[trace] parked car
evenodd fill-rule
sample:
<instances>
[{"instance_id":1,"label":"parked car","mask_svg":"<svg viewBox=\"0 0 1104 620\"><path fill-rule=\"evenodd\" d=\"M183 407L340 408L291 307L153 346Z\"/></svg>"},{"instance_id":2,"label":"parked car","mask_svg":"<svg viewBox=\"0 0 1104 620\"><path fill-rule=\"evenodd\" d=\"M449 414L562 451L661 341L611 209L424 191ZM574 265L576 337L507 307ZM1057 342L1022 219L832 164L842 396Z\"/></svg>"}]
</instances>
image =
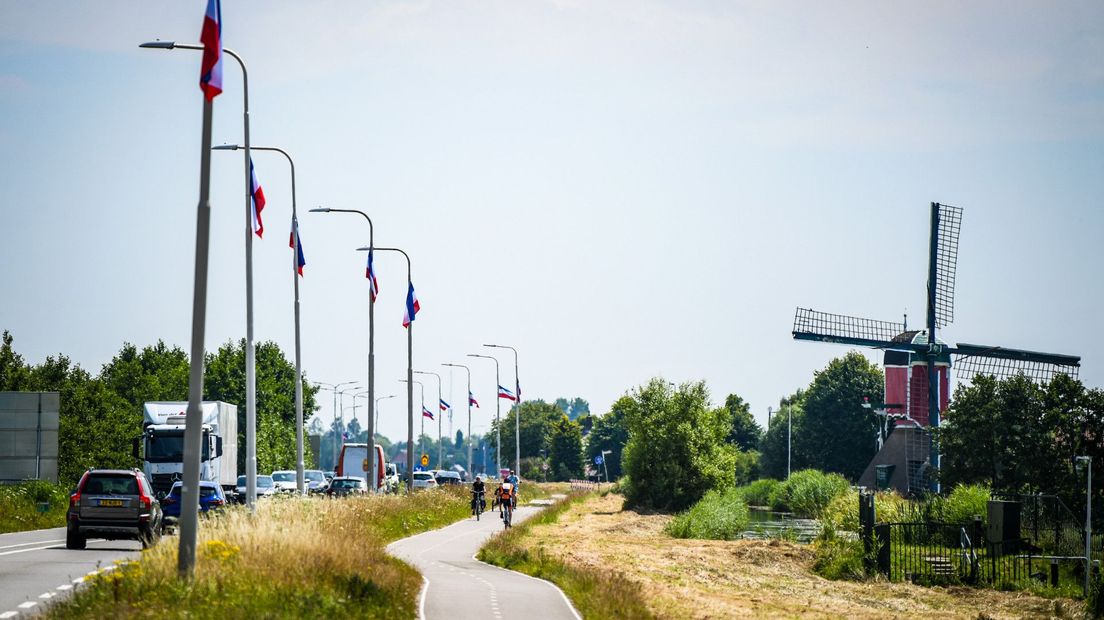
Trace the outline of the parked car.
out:
<instances>
[{"instance_id":1,"label":"parked car","mask_svg":"<svg viewBox=\"0 0 1104 620\"><path fill-rule=\"evenodd\" d=\"M67 515L66 548L71 549L85 549L88 536L110 539L138 539L146 549L157 541L161 533L163 516L161 506L144 474L139 470L90 469L83 474L74 492L70 497L70 506Z\"/></svg>"},{"instance_id":2,"label":"parked car","mask_svg":"<svg viewBox=\"0 0 1104 620\"><path fill-rule=\"evenodd\" d=\"M433 475L429 472L423 472L414 472L413 477L413 488L416 489L437 488L438 484Z\"/></svg>"},{"instance_id":3,"label":"parked car","mask_svg":"<svg viewBox=\"0 0 1104 620\"><path fill-rule=\"evenodd\" d=\"M362 494L367 493L367 486L364 478L349 476L341 476L333 479L325 492L328 497L342 497L350 495Z\"/></svg>"},{"instance_id":4,"label":"parked car","mask_svg":"<svg viewBox=\"0 0 1104 620\"><path fill-rule=\"evenodd\" d=\"M206 512L219 509L227 504L227 499L219 484L212 481L201 481L199 489L199 512ZM168 494L161 501L164 525L172 525L176 524L180 516L182 497L182 482L178 481L173 484Z\"/></svg>"},{"instance_id":5,"label":"parked car","mask_svg":"<svg viewBox=\"0 0 1104 620\"><path fill-rule=\"evenodd\" d=\"M459 473L455 471L445 470L440 470L435 477L436 482L440 485L461 485L463 482Z\"/></svg>"},{"instance_id":6,"label":"parked car","mask_svg":"<svg viewBox=\"0 0 1104 620\"><path fill-rule=\"evenodd\" d=\"M328 484L328 481L323 471L319 470L305 470L304 474L307 487L308 493L318 493L323 492Z\"/></svg>"},{"instance_id":7,"label":"parked car","mask_svg":"<svg viewBox=\"0 0 1104 620\"><path fill-rule=\"evenodd\" d=\"M292 493L297 492L298 488L297 481L297 472L289 470L273 471L271 477L274 483L277 492L288 492Z\"/></svg>"},{"instance_id":8,"label":"parked car","mask_svg":"<svg viewBox=\"0 0 1104 620\"><path fill-rule=\"evenodd\" d=\"M276 493L275 483L270 476L264 475L258 475L256 478L256 492L258 498L271 496ZM242 475L238 477L235 489L236 499L237 503L245 503L246 487L246 476Z\"/></svg>"}]
</instances>

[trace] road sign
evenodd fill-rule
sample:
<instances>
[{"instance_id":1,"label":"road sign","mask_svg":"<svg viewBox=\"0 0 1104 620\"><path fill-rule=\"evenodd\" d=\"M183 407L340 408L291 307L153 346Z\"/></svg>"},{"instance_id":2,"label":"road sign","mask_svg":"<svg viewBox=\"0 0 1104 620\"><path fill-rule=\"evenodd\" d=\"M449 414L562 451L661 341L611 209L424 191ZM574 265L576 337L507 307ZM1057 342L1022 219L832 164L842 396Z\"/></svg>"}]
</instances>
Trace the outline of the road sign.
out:
<instances>
[{"instance_id":1,"label":"road sign","mask_svg":"<svg viewBox=\"0 0 1104 620\"><path fill-rule=\"evenodd\" d=\"M428 466L429 462L429 458L428 454L422 454L420 460L421 465L424 467Z\"/></svg>"},{"instance_id":2,"label":"road sign","mask_svg":"<svg viewBox=\"0 0 1104 620\"><path fill-rule=\"evenodd\" d=\"M419 472L424 471L424 468L420 465L416 465L414 469L415 472Z\"/></svg>"},{"instance_id":3,"label":"road sign","mask_svg":"<svg viewBox=\"0 0 1104 620\"><path fill-rule=\"evenodd\" d=\"M594 463L597 465L601 465L605 462L602 455L598 455L594 457Z\"/></svg>"}]
</instances>

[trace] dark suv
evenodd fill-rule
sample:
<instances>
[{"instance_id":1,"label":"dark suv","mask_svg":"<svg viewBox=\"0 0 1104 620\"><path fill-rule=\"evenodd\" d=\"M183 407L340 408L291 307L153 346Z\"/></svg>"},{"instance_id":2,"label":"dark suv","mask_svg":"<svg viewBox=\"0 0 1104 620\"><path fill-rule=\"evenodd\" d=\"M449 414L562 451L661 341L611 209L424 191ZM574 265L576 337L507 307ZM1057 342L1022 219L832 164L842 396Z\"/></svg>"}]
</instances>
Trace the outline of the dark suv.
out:
<instances>
[{"instance_id":1,"label":"dark suv","mask_svg":"<svg viewBox=\"0 0 1104 620\"><path fill-rule=\"evenodd\" d=\"M109 539L138 539L146 549L158 540L162 530L162 510L149 482L140 470L121 470L93 469L85 472L70 499L70 506L67 517L66 547L70 549L84 549L88 537L97 537Z\"/></svg>"}]
</instances>

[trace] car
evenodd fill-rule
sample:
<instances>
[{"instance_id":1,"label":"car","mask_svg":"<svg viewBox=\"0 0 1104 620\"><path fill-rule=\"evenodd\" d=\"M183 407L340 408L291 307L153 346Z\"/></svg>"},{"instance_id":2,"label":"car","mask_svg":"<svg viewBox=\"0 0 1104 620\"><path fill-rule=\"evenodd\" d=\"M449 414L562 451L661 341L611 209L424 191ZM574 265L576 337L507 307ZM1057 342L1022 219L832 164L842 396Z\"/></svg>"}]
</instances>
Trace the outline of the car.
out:
<instances>
[{"instance_id":1,"label":"car","mask_svg":"<svg viewBox=\"0 0 1104 620\"><path fill-rule=\"evenodd\" d=\"M304 474L307 487L308 493L319 493L325 490L328 483L328 481L323 471L319 470L305 470Z\"/></svg>"},{"instance_id":2,"label":"car","mask_svg":"<svg viewBox=\"0 0 1104 620\"><path fill-rule=\"evenodd\" d=\"M441 470L436 474L435 479L438 484L442 486L447 485L461 485L463 482L459 473L455 471Z\"/></svg>"},{"instance_id":3,"label":"car","mask_svg":"<svg viewBox=\"0 0 1104 620\"><path fill-rule=\"evenodd\" d=\"M144 549L154 545L161 535L163 516L161 505L155 496L151 485L141 470L89 469L82 476L70 498L70 505L67 512L66 545L67 549L85 549L88 537L96 537L108 539L135 539L140 541Z\"/></svg>"},{"instance_id":4,"label":"car","mask_svg":"<svg viewBox=\"0 0 1104 620\"><path fill-rule=\"evenodd\" d=\"M292 493L297 492L298 488L297 481L297 475L296 471L288 470L273 471L271 477L278 492L287 492Z\"/></svg>"},{"instance_id":5,"label":"car","mask_svg":"<svg viewBox=\"0 0 1104 620\"><path fill-rule=\"evenodd\" d=\"M324 475L327 481L331 481L335 476L337 474L333 471L324 471Z\"/></svg>"},{"instance_id":6,"label":"car","mask_svg":"<svg viewBox=\"0 0 1104 620\"><path fill-rule=\"evenodd\" d=\"M363 478L350 476L342 476L340 477L335 477L330 483L325 492L328 497L342 497L350 495L361 494L367 493L367 486L366 482Z\"/></svg>"},{"instance_id":7,"label":"car","mask_svg":"<svg viewBox=\"0 0 1104 620\"><path fill-rule=\"evenodd\" d=\"M211 481L201 481L199 489L199 512L206 512L219 509L227 504L227 500L219 484ZM179 520L182 500L182 482L178 481L173 484L168 494L161 501L164 525L170 525L174 524Z\"/></svg>"},{"instance_id":8,"label":"car","mask_svg":"<svg viewBox=\"0 0 1104 620\"><path fill-rule=\"evenodd\" d=\"M256 476L256 492L258 498L272 496L277 492L271 476L261 475ZM238 503L245 503L246 489L246 475L239 475L237 481L235 491Z\"/></svg>"},{"instance_id":9,"label":"car","mask_svg":"<svg viewBox=\"0 0 1104 620\"><path fill-rule=\"evenodd\" d=\"M413 488L416 489L437 488L438 484L433 475L429 472L421 471L423 472L414 472L413 477Z\"/></svg>"}]
</instances>

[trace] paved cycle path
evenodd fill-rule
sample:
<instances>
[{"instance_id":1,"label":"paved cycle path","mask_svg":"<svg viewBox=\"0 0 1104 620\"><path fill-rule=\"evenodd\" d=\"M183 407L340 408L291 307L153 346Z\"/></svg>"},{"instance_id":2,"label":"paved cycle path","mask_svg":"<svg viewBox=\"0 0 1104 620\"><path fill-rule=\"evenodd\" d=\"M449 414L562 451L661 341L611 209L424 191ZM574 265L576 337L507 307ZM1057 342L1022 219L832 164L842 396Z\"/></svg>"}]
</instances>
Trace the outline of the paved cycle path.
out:
<instances>
[{"instance_id":1,"label":"paved cycle path","mask_svg":"<svg viewBox=\"0 0 1104 620\"><path fill-rule=\"evenodd\" d=\"M388 552L415 566L426 580L421 596L419 617L425 620L447 619L498 620L521 619L581 620L581 616L575 611L564 594L554 584L516 572L495 567L479 561L473 557L488 538L504 529L497 511L487 511L478 522L472 517L438 530L427 532L394 542L387 547ZM540 508L518 507L514 521L518 523L536 513Z\"/></svg>"}]
</instances>

